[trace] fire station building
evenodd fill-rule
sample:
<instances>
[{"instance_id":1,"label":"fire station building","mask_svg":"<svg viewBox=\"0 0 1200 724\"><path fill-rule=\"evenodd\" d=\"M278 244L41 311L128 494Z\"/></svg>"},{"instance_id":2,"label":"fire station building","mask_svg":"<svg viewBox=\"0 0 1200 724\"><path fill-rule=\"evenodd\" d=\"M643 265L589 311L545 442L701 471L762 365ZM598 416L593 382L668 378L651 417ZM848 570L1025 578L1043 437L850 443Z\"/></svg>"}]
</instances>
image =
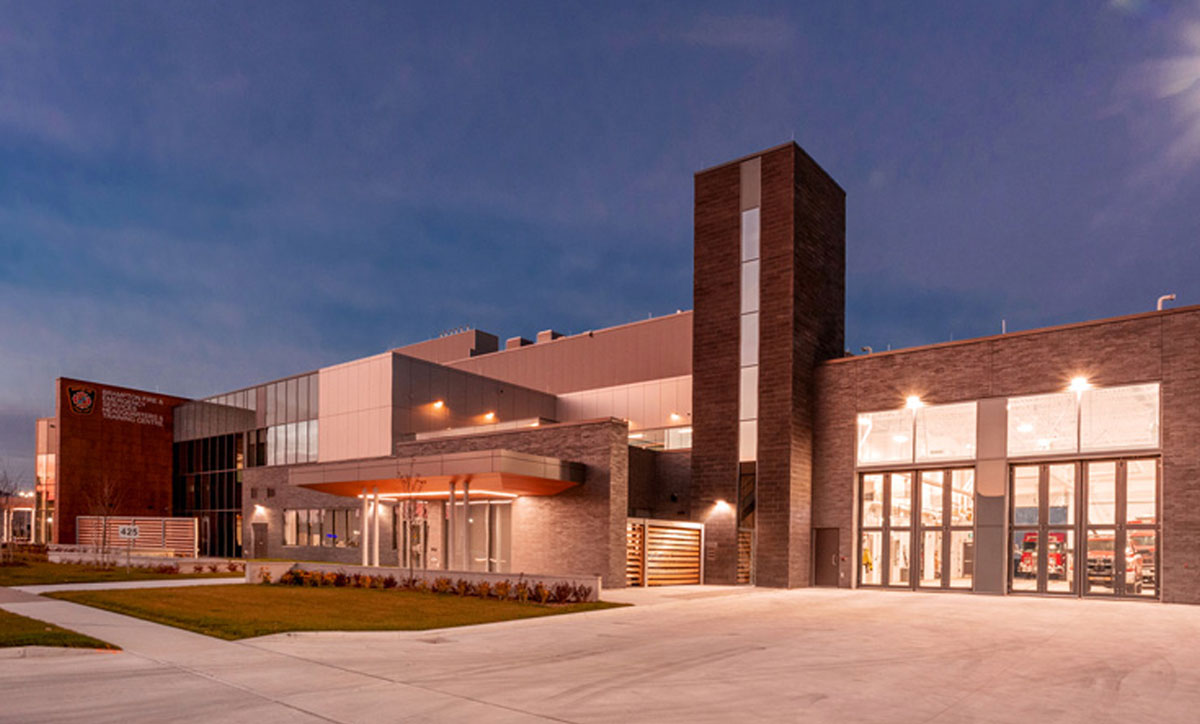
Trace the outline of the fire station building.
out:
<instances>
[{"instance_id":1,"label":"fire station building","mask_svg":"<svg viewBox=\"0 0 1200 724\"><path fill-rule=\"evenodd\" d=\"M1095 596L1200 603L1200 571L1190 553L1200 549L1200 307L1195 306L853 357L844 349L845 194L801 148L790 142L695 174L693 310L567 337L547 329L531 340L470 330L196 401L75 379L58 379L55 415L38 421L36 537L74 544L77 517L93 514L99 501L127 515L195 517L206 554L455 570L600 575L605 586L711 583L790 587L813 585L1014 595Z\"/></svg>"}]
</instances>

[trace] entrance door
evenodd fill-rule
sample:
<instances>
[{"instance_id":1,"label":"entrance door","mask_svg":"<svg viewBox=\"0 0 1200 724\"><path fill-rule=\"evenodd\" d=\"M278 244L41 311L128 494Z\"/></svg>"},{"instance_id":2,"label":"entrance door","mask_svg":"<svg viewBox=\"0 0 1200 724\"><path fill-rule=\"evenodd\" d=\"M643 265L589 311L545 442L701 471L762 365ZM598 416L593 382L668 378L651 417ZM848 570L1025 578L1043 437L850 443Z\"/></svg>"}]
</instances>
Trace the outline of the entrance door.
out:
<instances>
[{"instance_id":1,"label":"entrance door","mask_svg":"<svg viewBox=\"0 0 1200 724\"><path fill-rule=\"evenodd\" d=\"M820 528L815 530L815 561L814 584L818 586L837 587L839 582L839 530L835 528Z\"/></svg>"},{"instance_id":2,"label":"entrance door","mask_svg":"<svg viewBox=\"0 0 1200 724\"><path fill-rule=\"evenodd\" d=\"M264 559L268 557L268 524L264 523L252 523L253 547L253 558L258 559Z\"/></svg>"}]
</instances>

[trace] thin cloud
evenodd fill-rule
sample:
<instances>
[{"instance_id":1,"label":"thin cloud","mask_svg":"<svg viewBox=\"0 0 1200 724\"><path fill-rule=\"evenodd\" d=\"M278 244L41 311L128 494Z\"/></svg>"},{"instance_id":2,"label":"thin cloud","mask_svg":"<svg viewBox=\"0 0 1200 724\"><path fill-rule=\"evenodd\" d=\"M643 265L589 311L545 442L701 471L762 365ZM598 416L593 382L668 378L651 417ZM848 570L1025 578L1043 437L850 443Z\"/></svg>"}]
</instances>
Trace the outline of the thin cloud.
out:
<instances>
[{"instance_id":1,"label":"thin cloud","mask_svg":"<svg viewBox=\"0 0 1200 724\"><path fill-rule=\"evenodd\" d=\"M748 15L734 16L722 16L706 14L697 18L693 25L681 34L681 38L689 44L707 47L735 50L753 53L774 52L784 50L792 46L797 36L794 26L782 19Z\"/></svg>"}]
</instances>

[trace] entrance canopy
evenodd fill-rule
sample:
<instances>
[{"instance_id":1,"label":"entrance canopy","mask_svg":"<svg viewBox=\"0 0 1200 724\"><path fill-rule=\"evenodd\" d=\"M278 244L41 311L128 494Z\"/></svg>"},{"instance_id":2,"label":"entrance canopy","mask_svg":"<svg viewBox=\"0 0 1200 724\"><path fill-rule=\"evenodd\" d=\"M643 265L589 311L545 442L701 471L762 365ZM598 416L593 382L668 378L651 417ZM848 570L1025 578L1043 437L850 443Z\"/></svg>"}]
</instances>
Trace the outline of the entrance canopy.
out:
<instances>
[{"instance_id":1,"label":"entrance canopy","mask_svg":"<svg viewBox=\"0 0 1200 724\"><path fill-rule=\"evenodd\" d=\"M461 496L464 486L469 486L471 499L510 498L526 495L550 496L582 483L585 470L582 464L502 449L490 449L428 456L375 458L363 460L295 466L289 470L289 482L294 485L336 495L358 497L364 488L378 490L380 498L446 499L454 487L456 497Z\"/></svg>"}]
</instances>

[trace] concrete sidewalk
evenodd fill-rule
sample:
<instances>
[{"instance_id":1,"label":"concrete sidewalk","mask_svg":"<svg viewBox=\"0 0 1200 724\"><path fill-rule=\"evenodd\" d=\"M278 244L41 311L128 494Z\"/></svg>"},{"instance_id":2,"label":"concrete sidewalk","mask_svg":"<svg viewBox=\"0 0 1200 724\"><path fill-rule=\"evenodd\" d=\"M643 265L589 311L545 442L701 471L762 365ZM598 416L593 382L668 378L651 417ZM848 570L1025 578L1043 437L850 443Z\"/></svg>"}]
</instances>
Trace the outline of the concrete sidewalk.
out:
<instances>
[{"instance_id":1,"label":"concrete sidewalk","mask_svg":"<svg viewBox=\"0 0 1200 724\"><path fill-rule=\"evenodd\" d=\"M831 722L1125 722L1152 716L1156 722L1194 722L1200 707L1200 650L1188 643L1200 639L1200 607L1133 602L812 589L785 591L698 587L621 592L620 598L654 600L650 605L465 628L421 632L285 634L231 643L60 601L8 602L2 607L117 643L126 653L0 661L0 690L5 691L2 717L31 721L381 721L725 722L732 720Z\"/></svg>"}]
</instances>

